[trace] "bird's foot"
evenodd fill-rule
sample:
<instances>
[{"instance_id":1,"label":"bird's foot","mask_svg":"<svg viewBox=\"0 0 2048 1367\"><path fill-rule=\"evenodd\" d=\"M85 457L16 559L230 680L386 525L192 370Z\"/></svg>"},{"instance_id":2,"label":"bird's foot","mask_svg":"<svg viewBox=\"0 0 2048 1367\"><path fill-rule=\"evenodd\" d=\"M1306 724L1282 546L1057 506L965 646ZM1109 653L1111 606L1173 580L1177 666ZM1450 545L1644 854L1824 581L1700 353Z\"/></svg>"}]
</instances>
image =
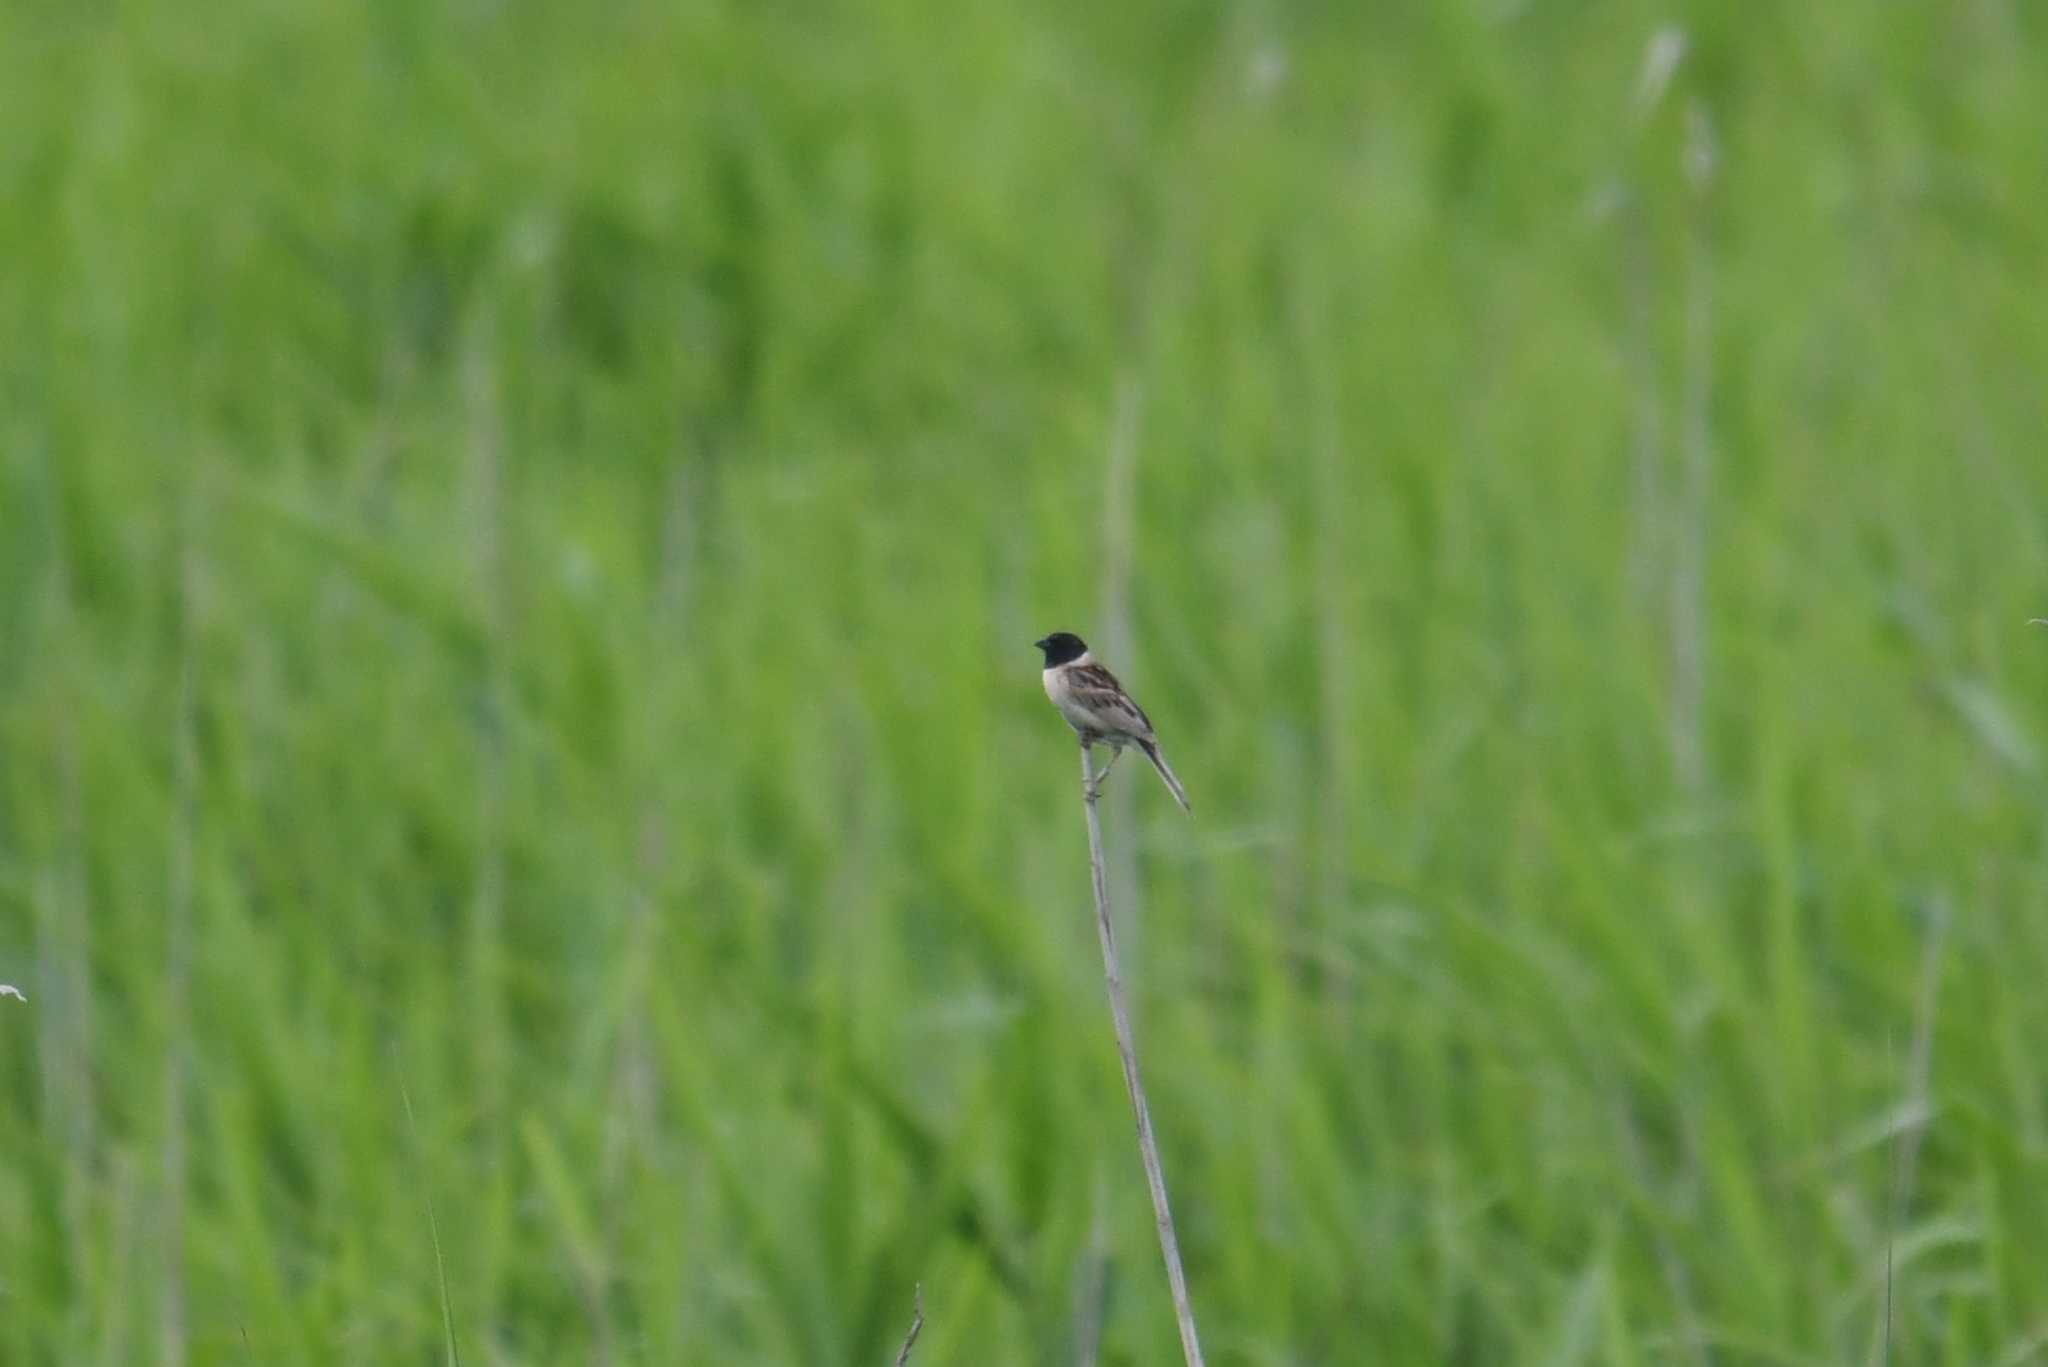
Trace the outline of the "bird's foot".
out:
<instances>
[{"instance_id":1,"label":"bird's foot","mask_svg":"<svg viewBox=\"0 0 2048 1367\"><path fill-rule=\"evenodd\" d=\"M1091 783L1084 784L1084 794L1087 800L1093 802L1099 798L1102 788L1122 753L1122 748L1112 747L1109 762L1100 773L1096 775Z\"/></svg>"}]
</instances>

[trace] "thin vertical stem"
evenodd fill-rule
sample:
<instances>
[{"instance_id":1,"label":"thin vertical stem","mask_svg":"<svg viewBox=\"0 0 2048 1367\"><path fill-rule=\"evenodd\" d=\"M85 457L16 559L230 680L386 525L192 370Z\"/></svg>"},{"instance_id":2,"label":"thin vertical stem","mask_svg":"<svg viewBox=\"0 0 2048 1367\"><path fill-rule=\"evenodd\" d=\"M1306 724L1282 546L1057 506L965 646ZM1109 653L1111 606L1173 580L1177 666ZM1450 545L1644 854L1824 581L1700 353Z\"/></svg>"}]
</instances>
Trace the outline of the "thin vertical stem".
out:
<instances>
[{"instance_id":1,"label":"thin vertical stem","mask_svg":"<svg viewBox=\"0 0 2048 1367\"><path fill-rule=\"evenodd\" d=\"M174 791L166 917L166 991L165 1124L162 1152L164 1203L161 1239L164 1252L159 1361L166 1367L182 1367L189 1355L185 1257L185 1216L188 1161L188 1081L190 1069L190 992L197 770L195 681L199 602L195 493L188 492L178 538L179 625L176 705L173 725Z\"/></svg>"},{"instance_id":2,"label":"thin vertical stem","mask_svg":"<svg viewBox=\"0 0 2048 1367\"><path fill-rule=\"evenodd\" d=\"M1712 364L1714 264L1708 225L1709 200L1714 182L1716 155L1711 122L1704 106L1696 102L1687 109L1686 171L1693 195L1685 315L1682 389L1683 459L1674 533L1671 613L1672 685L1672 747L1679 784L1689 798L1699 798L1707 782L1704 734L1706 528L1712 469L1712 451L1709 415L1713 379Z\"/></svg>"},{"instance_id":3,"label":"thin vertical stem","mask_svg":"<svg viewBox=\"0 0 2048 1367\"><path fill-rule=\"evenodd\" d=\"M1668 516L1666 508L1664 462L1665 405L1658 372L1655 310L1656 288L1644 208L1635 189L1629 189L1620 212L1623 249L1620 254L1627 297L1629 367L1635 390L1634 459L1635 518L1629 558L1631 588L1649 600L1666 550Z\"/></svg>"},{"instance_id":4,"label":"thin vertical stem","mask_svg":"<svg viewBox=\"0 0 2048 1367\"><path fill-rule=\"evenodd\" d=\"M479 1091L494 1149L504 1110L509 1051L505 1013L505 802L507 698L505 676L508 641L504 553L505 507L502 399L498 369L490 350L497 344L487 320L466 356L463 375L465 414L468 425L471 548L485 640L482 668L475 804L476 870L469 918L470 968L475 977L473 1013Z\"/></svg>"},{"instance_id":5,"label":"thin vertical stem","mask_svg":"<svg viewBox=\"0 0 2048 1367\"><path fill-rule=\"evenodd\" d=\"M906 1367L910 1360L913 1349L924 1326L924 1316L920 1283L914 1289L914 1313L912 1322L907 1335L895 1359L894 1367Z\"/></svg>"},{"instance_id":6,"label":"thin vertical stem","mask_svg":"<svg viewBox=\"0 0 2048 1367\"><path fill-rule=\"evenodd\" d=\"M1136 1128L1187 1367L1201 1367L1203 1361L1161 1165L1139 1068L1134 1037L1124 996L1120 966L1111 920L1091 746L1081 746L1084 807L1089 835L1094 897L1108 993L1123 1071L1134 1112Z\"/></svg>"},{"instance_id":7,"label":"thin vertical stem","mask_svg":"<svg viewBox=\"0 0 2048 1367\"><path fill-rule=\"evenodd\" d=\"M1317 254L1306 253L1290 299L1306 417L1312 499L1315 617L1319 694L1318 732L1322 740L1323 772L1317 776L1316 807L1321 826L1315 873L1318 905L1330 909L1344 903L1351 841L1353 755L1357 754L1351 721L1354 625L1362 617L1354 601L1359 575L1347 570L1346 558L1361 541L1353 532L1351 512L1360 502L1346 491L1346 475L1358 462L1348 458L1335 396L1339 391L1332 360L1342 352L1330 344L1326 309L1330 276ZM1295 931L1301 931L1302 898L1287 907Z\"/></svg>"},{"instance_id":8,"label":"thin vertical stem","mask_svg":"<svg viewBox=\"0 0 2048 1367\"><path fill-rule=\"evenodd\" d=\"M49 658L46 675L54 686L43 693L53 770L44 781L53 812L48 857L36 880L36 975L45 1025L36 1032L43 1085L43 1121L53 1151L63 1156L60 1200L72 1268L92 1267L90 1236L100 1146L96 1114L92 952L95 917L87 871L91 834L87 824L86 769L79 708L70 705L85 667L71 550L64 531L70 521L61 515L62 480L55 460L46 454L46 526L50 540L46 650Z\"/></svg>"},{"instance_id":9,"label":"thin vertical stem","mask_svg":"<svg viewBox=\"0 0 2048 1367\"><path fill-rule=\"evenodd\" d=\"M1630 558L1632 586L1650 598L1667 552L1672 515L1667 505L1665 466L1666 405L1660 376L1657 320L1658 282L1650 239L1652 232L1646 186L1633 176L1623 181L1618 204L1622 247L1619 257L1627 301L1627 341L1635 389L1635 492L1637 517ZM1687 31L1668 23L1654 31L1647 42L1633 100L1635 133L1640 145L1648 145L1652 119L1663 104L1690 44Z\"/></svg>"}]
</instances>

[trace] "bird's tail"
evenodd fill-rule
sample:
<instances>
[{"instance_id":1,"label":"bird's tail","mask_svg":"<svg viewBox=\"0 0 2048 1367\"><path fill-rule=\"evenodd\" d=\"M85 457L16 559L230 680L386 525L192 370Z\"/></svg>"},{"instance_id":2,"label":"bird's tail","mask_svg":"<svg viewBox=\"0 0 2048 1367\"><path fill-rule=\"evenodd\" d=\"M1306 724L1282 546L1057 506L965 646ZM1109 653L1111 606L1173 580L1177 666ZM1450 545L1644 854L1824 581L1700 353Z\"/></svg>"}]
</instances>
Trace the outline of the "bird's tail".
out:
<instances>
[{"instance_id":1,"label":"bird's tail","mask_svg":"<svg viewBox=\"0 0 2048 1367\"><path fill-rule=\"evenodd\" d=\"M1191 808L1184 788L1165 759L1156 741L1142 739L1139 743L1142 750L1155 768L1182 809L1191 814Z\"/></svg>"}]
</instances>

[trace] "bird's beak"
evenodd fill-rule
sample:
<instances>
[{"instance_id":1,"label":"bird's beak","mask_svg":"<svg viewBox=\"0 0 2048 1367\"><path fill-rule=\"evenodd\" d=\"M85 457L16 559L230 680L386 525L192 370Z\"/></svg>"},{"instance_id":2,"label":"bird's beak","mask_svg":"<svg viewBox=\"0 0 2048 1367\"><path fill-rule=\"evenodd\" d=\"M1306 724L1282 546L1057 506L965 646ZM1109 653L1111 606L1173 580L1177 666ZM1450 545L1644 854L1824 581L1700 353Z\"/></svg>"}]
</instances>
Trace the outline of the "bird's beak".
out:
<instances>
[{"instance_id":1,"label":"bird's beak","mask_svg":"<svg viewBox=\"0 0 2048 1367\"><path fill-rule=\"evenodd\" d=\"M1047 638L1042 638L1033 643L1034 648L1042 649L1046 648Z\"/></svg>"}]
</instances>

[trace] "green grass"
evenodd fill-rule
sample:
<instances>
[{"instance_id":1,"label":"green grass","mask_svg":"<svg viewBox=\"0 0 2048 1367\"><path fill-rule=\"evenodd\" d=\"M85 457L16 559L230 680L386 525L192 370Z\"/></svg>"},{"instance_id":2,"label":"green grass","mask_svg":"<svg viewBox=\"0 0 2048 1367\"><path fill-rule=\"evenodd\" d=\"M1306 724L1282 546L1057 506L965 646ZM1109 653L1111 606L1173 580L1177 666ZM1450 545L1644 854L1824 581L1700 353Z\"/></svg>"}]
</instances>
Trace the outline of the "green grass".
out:
<instances>
[{"instance_id":1,"label":"green grass","mask_svg":"<svg viewBox=\"0 0 2048 1367\"><path fill-rule=\"evenodd\" d=\"M1668 12L1644 5L1208 6L886 0L871 5L29 4L0 8L0 972L29 999L0 1002L0 1362L885 1363L925 1286L918 1364L1067 1363L1096 1230L1110 1260L1104 1363L1171 1362L1175 1337L1101 990L1071 739L1039 695L1032 638L1062 626L1102 639L1159 724L1198 817L1126 765L1106 805L1140 1044L1212 1363L1867 1363L1893 1246L1896 1363L2015 1364L2048 1359L2048 635L2048 385L2048 30L2026 5L1691 7L1688 56L1654 108L1634 105L1643 51ZM1136 396L1130 499L1106 500L1119 386ZM1893 1208L1924 1031L1928 1125ZM1705 115L1717 154L1703 190L1685 176L1688 108ZM1104 547L1128 535L1127 621L1105 606Z\"/></svg>"}]
</instances>

